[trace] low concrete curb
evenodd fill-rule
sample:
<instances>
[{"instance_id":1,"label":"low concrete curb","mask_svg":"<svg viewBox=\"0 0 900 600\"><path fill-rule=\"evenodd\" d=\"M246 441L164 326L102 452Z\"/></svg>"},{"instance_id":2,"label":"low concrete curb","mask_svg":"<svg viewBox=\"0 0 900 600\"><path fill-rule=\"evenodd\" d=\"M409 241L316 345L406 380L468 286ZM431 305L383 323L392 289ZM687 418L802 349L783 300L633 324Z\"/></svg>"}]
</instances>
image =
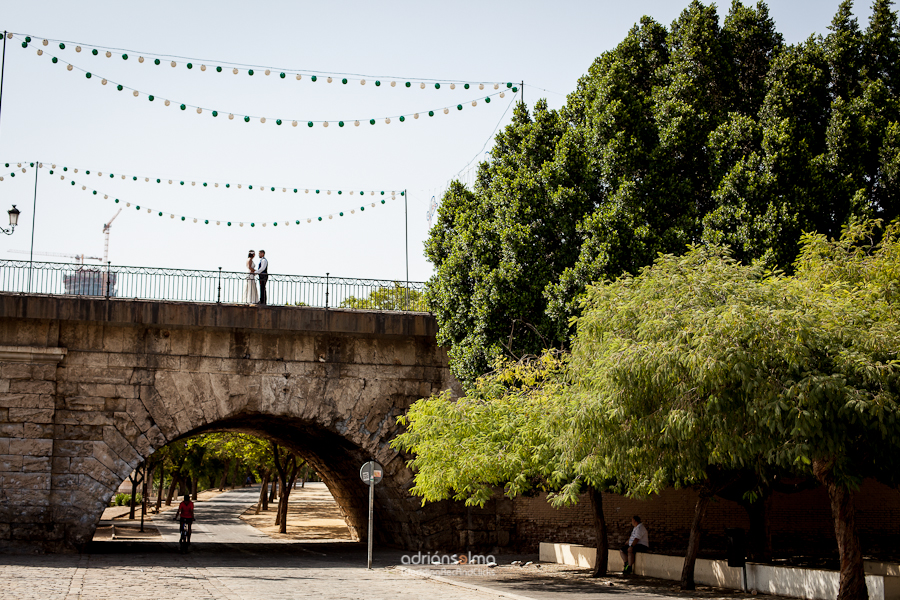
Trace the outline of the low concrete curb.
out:
<instances>
[{"instance_id":1,"label":"low concrete curb","mask_svg":"<svg viewBox=\"0 0 900 600\"><path fill-rule=\"evenodd\" d=\"M408 574L472 590L514 600L536 600L532 597L524 596L502 591L495 588L471 584L451 578L441 576L433 575L425 571L410 568L402 566L395 567L395 568Z\"/></svg>"}]
</instances>

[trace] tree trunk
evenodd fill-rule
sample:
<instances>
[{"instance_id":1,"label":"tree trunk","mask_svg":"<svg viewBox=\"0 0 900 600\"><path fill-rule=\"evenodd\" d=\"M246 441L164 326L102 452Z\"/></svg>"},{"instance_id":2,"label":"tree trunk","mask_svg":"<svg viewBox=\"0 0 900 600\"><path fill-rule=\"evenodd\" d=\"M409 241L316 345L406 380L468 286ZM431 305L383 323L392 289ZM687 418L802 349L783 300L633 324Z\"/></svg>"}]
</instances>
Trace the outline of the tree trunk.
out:
<instances>
[{"instance_id":1,"label":"tree trunk","mask_svg":"<svg viewBox=\"0 0 900 600\"><path fill-rule=\"evenodd\" d=\"M267 499L268 471L264 471L261 486L259 498L257 505L255 514L259 514L265 504ZM267 510L267 505L265 509Z\"/></svg>"},{"instance_id":2,"label":"tree trunk","mask_svg":"<svg viewBox=\"0 0 900 600\"><path fill-rule=\"evenodd\" d=\"M868 594L864 571L864 563L859 540L855 527L855 511L852 491L835 483L832 469L833 463L818 460L813 462L813 471L817 479L825 486L829 496L840 558L840 576L837 600L867 600Z\"/></svg>"},{"instance_id":3,"label":"tree trunk","mask_svg":"<svg viewBox=\"0 0 900 600\"><path fill-rule=\"evenodd\" d=\"M199 477L195 477L193 480L192 485L192 498L195 502L197 500L198 488L198 483Z\"/></svg>"},{"instance_id":4,"label":"tree trunk","mask_svg":"<svg viewBox=\"0 0 900 600\"><path fill-rule=\"evenodd\" d=\"M681 578L681 590L695 590L694 573L696 559L699 551L702 522L710 500L711 494L704 490L700 493L695 506L695 512L690 532L688 547L684 562Z\"/></svg>"},{"instance_id":5,"label":"tree trunk","mask_svg":"<svg viewBox=\"0 0 900 600\"><path fill-rule=\"evenodd\" d=\"M173 474L172 479L167 496L166 502L166 506L171 506L171 503L178 485L179 478L177 474Z\"/></svg>"},{"instance_id":6,"label":"tree trunk","mask_svg":"<svg viewBox=\"0 0 900 600\"><path fill-rule=\"evenodd\" d=\"M165 474L164 463L160 465L160 479L158 489L158 495L156 505L156 513L159 513L161 509L163 492L164 484L164 478Z\"/></svg>"},{"instance_id":7,"label":"tree trunk","mask_svg":"<svg viewBox=\"0 0 900 600\"><path fill-rule=\"evenodd\" d=\"M276 523L279 527L279 533L286 533L287 519L288 513L290 492L295 484L298 470L295 462L292 471L286 470L288 474L288 481L284 482L282 486L282 493L279 502L279 510L280 516Z\"/></svg>"},{"instance_id":8,"label":"tree trunk","mask_svg":"<svg viewBox=\"0 0 900 600\"><path fill-rule=\"evenodd\" d=\"M227 482L227 478L229 466L227 463L223 470L219 485L219 490L220 492L224 491Z\"/></svg>"},{"instance_id":9,"label":"tree trunk","mask_svg":"<svg viewBox=\"0 0 900 600\"><path fill-rule=\"evenodd\" d=\"M132 484L131 489L131 496L129 506L130 507L129 514L129 520L135 520L135 514L136 502L135 504L138 482L136 476L129 476Z\"/></svg>"},{"instance_id":10,"label":"tree trunk","mask_svg":"<svg viewBox=\"0 0 900 600\"><path fill-rule=\"evenodd\" d=\"M596 534L596 557L595 566L591 576L595 578L607 575L608 563L608 556L609 548L607 527L603 510L603 499L601 491L591 486L588 490L593 511L594 522Z\"/></svg>"},{"instance_id":11,"label":"tree trunk","mask_svg":"<svg viewBox=\"0 0 900 600\"><path fill-rule=\"evenodd\" d=\"M277 497L278 480L277 478L272 480L272 487L268 498L268 502L274 502Z\"/></svg>"}]
</instances>

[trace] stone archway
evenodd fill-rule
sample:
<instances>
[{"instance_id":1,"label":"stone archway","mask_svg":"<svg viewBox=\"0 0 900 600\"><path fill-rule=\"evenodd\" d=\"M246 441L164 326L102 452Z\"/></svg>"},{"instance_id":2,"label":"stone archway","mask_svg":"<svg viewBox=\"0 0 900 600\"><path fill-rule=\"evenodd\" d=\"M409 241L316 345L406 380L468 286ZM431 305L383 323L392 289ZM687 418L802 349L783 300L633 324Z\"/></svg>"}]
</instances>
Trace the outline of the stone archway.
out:
<instances>
[{"instance_id":1,"label":"stone archway","mask_svg":"<svg viewBox=\"0 0 900 600\"><path fill-rule=\"evenodd\" d=\"M426 505L407 494L413 479L402 458L388 445L398 428L396 419L417 399L445 389L458 389L447 367L446 353L435 343L435 322L429 315L280 307L254 308L240 306L0 295L0 415L0 459L0 539L8 540L10 549L76 550L90 540L105 505L123 479L147 457L163 445L199 432L227 429L260 433L295 447L323 475L356 535L365 538L366 490L358 480L359 465L373 457L385 466L386 478L377 488L379 541L410 549L492 547L507 544L511 525L491 507L474 512L453 503Z\"/></svg>"}]
</instances>

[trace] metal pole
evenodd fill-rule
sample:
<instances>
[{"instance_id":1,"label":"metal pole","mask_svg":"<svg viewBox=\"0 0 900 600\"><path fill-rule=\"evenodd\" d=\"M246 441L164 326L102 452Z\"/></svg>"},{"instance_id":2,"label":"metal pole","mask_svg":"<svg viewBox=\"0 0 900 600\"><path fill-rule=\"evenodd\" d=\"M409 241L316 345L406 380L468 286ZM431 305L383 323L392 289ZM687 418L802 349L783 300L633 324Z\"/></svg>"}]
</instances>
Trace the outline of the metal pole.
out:
<instances>
[{"instance_id":1,"label":"metal pole","mask_svg":"<svg viewBox=\"0 0 900 600\"><path fill-rule=\"evenodd\" d=\"M111 261L107 261L106 287L106 299L108 300L110 296L110 271Z\"/></svg>"},{"instance_id":2,"label":"metal pole","mask_svg":"<svg viewBox=\"0 0 900 600\"><path fill-rule=\"evenodd\" d=\"M325 304L325 308L327 309L329 305L329 274L330 273L326 272L326 285Z\"/></svg>"},{"instance_id":3,"label":"metal pole","mask_svg":"<svg viewBox=\"0 0 900 600\"><path fill-rule=\"evenodd\" d=\"M31 291L31 286L33 263L32 265L33 257L34 235L35 225L37 189L38 178L40 163L36 161L34 164L35 166L35 183L34 188L33 211L33 218L31 238L31 244L29 260L29 285L28 283L29 294Z\"/></svg>"},{"instance_id":4,"label":"metal pole","mask_svg":"<svg viewBox=\"0 0 900 600\"><path fill-rule=\"evenodd\" d=\"M3 47L2 64L0 64L0 110L2 110L2 96L3 84L5 72L5 54L7 38L7 31L3 31Z\"/></svg>"},{"instance_id":5,"label":"metal pole","mask_svg":"<svg viewBox=\"0 0 900 600\"><path fill-rule=\"evenodd\" d=\"M405 251L406 273L406 302L404 308L408 310L409 304L409 275L408 252L408 191L404 189L403 197L404 195L405 236Z\"/></svg>"},{"instance_id":6,"label":"metal pole","mask_svg":"<svg viewBox=\"0 0 900 600\"><path fill-rule=\"evenodd\" d=\"M219 267L218 284L218 288L217 303L221 303L221 277L222 267Z\"/></svg>"},{"instance_id":7,"label":"metal pole","mask_svg":"<svg viewBox=\"0 0 900 600\"><path fill-rule=\"evenodd\" d=\"M524 96L524 80L522 80L520 84L521 94L521 100L523 104L525 103Z\"/></svg>"},{"instance_id":8,"label":"metal pole","mask_svg":"<svg viewBox=\"0 0 900 600\"><path fill-rule=\"evenodd\" d=\"M144 522L147 505L148 487L147 477L148 475L148 471L147 460L144 463L144 474L142 486L142 496L141 519L141 523L140 530L143 534L144 530Z\"/></svg>"},{"instance_id":9,"label":"metal pole","mask_svg":"<svg viewBox=\"0 0 900 600\"><path fill-rule=\"evenodd\" d=\"M368 563L367 567L370 571L372 568L373 556L373 517L374 495L374 477L375 465L374 461L370 461L369 466L369 512L368 535Z\"/></svg>"}]
</instances>

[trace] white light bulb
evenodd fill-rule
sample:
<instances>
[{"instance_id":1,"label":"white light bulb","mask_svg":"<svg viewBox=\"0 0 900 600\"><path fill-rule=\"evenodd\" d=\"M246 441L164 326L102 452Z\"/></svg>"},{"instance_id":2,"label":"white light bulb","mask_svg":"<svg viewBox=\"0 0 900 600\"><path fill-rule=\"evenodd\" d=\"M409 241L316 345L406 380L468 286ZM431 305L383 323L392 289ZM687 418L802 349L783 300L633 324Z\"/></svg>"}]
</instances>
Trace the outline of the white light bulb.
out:
<instances>
[{"instance_id":1,"label":"white light bulb","mask_svg":"<svg viewBox=\"0 0 900 600\"><path fill-rule=\"evenodd\" d=\"M45 38L42 42L43 45L46 46L48 45L48 40L46 39Z\"/></svg>"},{"instance_id":2,"label":"white light bulb","mask_svg":"<svg viewBox=\"0 0 900 600\"><path fill-rule=\"evenodd\" d=\"M354 123L354 125L358 127L360 123L357 119Z\"/></svg>"},{"instance_id":3,"label":"white light bulb","mask_svg":"<svg viewBox=\"0 0 900 600\"><path fill-rule=\"evenodd\" d=\"M296 76L296 80L301 80L301 78L302 78L300 74L297 74Z\"/></svg>"},{"instance_id":4,"label":"white light bulb","mask_svg":"<svg viewBox=\"0 0 900 600\"><path fill-rule=\"evenodd\" d=\"M261 117L260 119L260 123L264 124L266 122L266 118L265 117Z\"/></svg>"},{"instance_id":5,"label":"white light bulb","mask_svg":"<svg viewBox=\"0 0 900 600\"><path fill-rule=\"evenodd\" d=\"M424 82L422 83L420 83L420 89L425 89L425 87L426 87Z\"/></svg>"},{"instance_id":6,"label":"white light bulb","mask_svg":"<svg viewBox=\"0 0 900 600\"><path fill-rule=\"evenodd\" d=\"M229 114L228 118L229 120L233 120L234 119L234 115L233 114Z\"/></svg>"},{"instance_id":7,"label":"white light bulb","mask_svg":"<svg viewBox=\"0 0 900 600\"><path fill-rule=\"evenodd\" d=\"M495 83L493 87L495 90L498 89L499 89L499 84L497 83Z\"/></svg>"},{"instance_id":8,"label":"white light bulb","mask_svg":"<svg viewBox=\"0 0 900 600\"><path fill-rule=\"evenodd\" d=\"M174 219L175 217L175 215L174 214L170 214L170 219Z\"/></svg>"},{"instance_id":9,"label":"white light bulb","mask_svg":"<svg viewBox=\"0 0 900 600\"><path fill-rule=\"evenodd\" d=\"M484 84L479 84L479 90L483 90L484 88Z\"/></svg>"},{"instance_id":10,"label":"white light bulb","mask_svg":"<svg viewBox=\"0 0 900 600\"><path fill-rule=\"evenodd\" d=\"M205 72L206 68L206 66L205 65L201 65L200 68L200 70Z\"/></svg>"},{"instance_id":11,"label":"white light bulb","mask_svg":"<svg viewBox=\"0 0 900 600\"><path fill-rule=\"evenodd\" d=\"M323 124L323 126L327 128L328 127L328 123L326 120Z\"/></svg>"},{"instance_id":12,"label":"white light bulb","mask_svg":"<svg viewBox=\"0 0 900 600\"><path fill-rule=\"evenodd\" d=\"M102 172L99 172L97 173L98 177L102 176Z\"/></svg>"},{"instance_id":13,"label":"white light bulb","mask_svg":"<svg viewBox=\"0 0 900 600\"><path fill-rule=\"evenodd\" d=\"M371 203L371 207L375 207L377 205L374 203L375 202Z\"/></svg>"},{"instance_id":14,"label":"white light bulb","mask_svg":"<svg viewBox=\"0 0 900 600\"><path fill-rule=\"evenodd\" d=\"M104 197L104 199L108 199L108 195L105 194Z\"/></svg>"},{"instance_id":15,"label":"white light bulb","mask_svg":"<svg viewBox=\"0 0 900 600\"><path fill-rule=\"evenodd\" d=\"M292 127L296 127L298 126L298 122L296 120L292 121Z\"/></svg>"},{"instance_id":16,"label":"white light bulb","mask_svg":"<svg viewBox=\"0 0 900 600\"><path fill-rule=\"evenodd\" d=\"M355 209L353 209L352 211L351 209L351 214L355 214Z\"/></svg>"},{"instance_id":17,"label":"white light bulb","mask_svg":"<svg viewBox=\"0 0 900 600\"><path fill-rule=\"evenodd\" d=\"M238 74L238 70L237 68L233 68L233 74L237 75Z\"/></svg>"},{"instance_id":18,"label":"white light bulb","mask_svg":"<svg viewBox=\"0 0 900 600\"><path fill-rule=\"evenodd\" d=\"M417 113L414 114L414 119L418 119L419 118L419 114Z\"/></svg>"},{"instance_id":19,"label":"white light bulb","mask_svg":"<svg viewBox=\"0 0 900 600\"><path fill-rule=\"evenodd\" d=\"M477 106L477 101L473 100L471 104L473 107Z\"/></svg>"},{"instance_id":20,"label":"white light bulb","mask_svg":"<svg viewBox=\"0 0 900 600\"><path fill-rule=\"evenodd\" d=\"M149 182L149 178L147 177L145 177L145 182Z\"/></svg>"},{"instance_id":21,"label":"white light bulb","mask_svg":"<svg viewBox=\"0 0 900 600\"><path fill-rule=\"evenodd\" d=\"M37 55L40 56L43 54L43 50L39 49L37 51Z\"/></svg>"},{"instance_id":22,"label":"white light bulb","mask_svg":"<svg viewBox=\"0 0 900 600\"><path fill-rule=\"evenodd\" d=\"M327 195L331 195L331 190L328 190L327 193Z\"/></svg>"},{"instance_id":23,"label":"white light bulb","mask_svg":"<svg viewBox=\"0 0 900 600\"><path fill-rule=\"evenodd\" d=\"M144 57L140 56L138 59L139 64L144 62Z\"/></svg>"},{"instance_id":24,"label":"white light bulb","mask_svg":"<svg viewBox=\"0 0 900 600\"><path fill-rule=\"evenodd\" d=\"M264 73L265 73L266 76L270 75L270 70L268 69L266 69Z\"/></svg>"},{"instance_id":25,"label":"white light bulb","mask_svg":"<svg viewBox=\"0 0 900 600\"><path fill-rule=\"evenodd\" d=\"M444 108L443 111L444 114L448 114L449 113L449 109L448 108Z\"/></svg>"},{"instance_id":26,"label":"white light bulb","mask_svg":"<svg viewBox=\"0 0 900 600\"><path fill-rule=\"evenodd\" d=\"M79 53L81 52L81 48L80 46L76 46L75 50L77 50L75 51Z\"/></svg>"},{"instance_id":27,"label":"white light bulb","mask_svg":"<svg viewBox=\"0 0 900 600\"><path fill-rule=\"evenodd\" d=\"M106 79L102 79L101 82L102 85L107 85L107 81Z\"/></svg>"},{"instance_id":28,"label":"white light bulb","mask_svg":"<svg viewBox=\"0 0 900 600\"><path fill-rule=\"evenodd\" d=\"M216 221L216 224L217 226L220 225L220 221Z\"/></svg>"},{"instance_id":29,"label":"white light bulb","mask_svg":"<svg viewBox=\"0 0 900 600\"><path fill-rule=\"evenodd\" d=\"M264 223L266 222L262 223L262 227L266 227L266 223Z\"/></svg>"},{"instance_id":30,"label":"white light bulb","mask_svg":"<svg viewBox=\"0 0 900 600\"><path fill-rule=\"evenodd\" d=\"M139 91L135 90L133 92L133 96L136 97L140 96L139 95Z\"/></svg>"},{"instance_id":31,"label":"white light bulb","mask_svg":"<svg viewBox=\"0 0 900 600\"><path fill-rule=\"evenodd\" d=\"M70 64L68 64L66 68L67 68L68 71L72 71L73 70L73 66Z\"/></svg>"},{"instance_id":32,"label":"white light bulb","mask_svg":"<svg viewBox=\"0 0 900 600\"><path fill-rule=\"evenodd\" d=\"M328 218L329 218L330 221L333 217L333 215L329 214Z\"/></svg>"},{"instance_id":33,"label":"white light bulb","mask_svg":"<svg viewBox=\"0 0 900 600\"><path fill-rule=\"evenodd\" d=\"M164 103L165 106L169 106L170 105L170 101L169 100L165 100Z\"/></svg>"},{"instance_id":34,"label":"white light bulb","mask_svg":"<svg viewBox=\"0 0 900 600\"><path fill-rule=\"evenodd\" d=\"M505 96L505 92L500 92L499 96L500 98L504 98Z\"/></svg>"},{"instance_id":35,"label":"white light bulb","mask_svg":"<svg viewBox=\"0 0 900 600\"><path fill-rule=\"evenodd\" d=\"M391 87L395 87L396 85L396 81L392 81L390 84Z\"/></svg>"},{"instance_id":36,"label":"white light bulb","mask_svg":"<svg viewBox=\"0 0 900 600\"><path fill-rule=\"evenodd\" d=\"M365 79L361 79L360 82L361 85L365 85L366 84L366 80Z\"/></svg>"},{"instance_id":37,"label":"white light bulb","mask_svg":"<svg viewBox=\"0 0 900 600\"><path fill-rule=\"evenodd\" d=\"M196 218L194 218L193 221L195 223L197 223L198 219Z\"/></svg>"},{"instance_id":38,"label":"white light bulb","mask_svg":"<svg viewBox=\"0 0 900 600\"><path fill-rule=\"evenodd\" d=\"M106 51L105 56L108 58L110 58L112 55L113 54L109 51Z\"/></svg>"},{"instance_id":39,"label":"white light bulb","mask_svg":"<svg viewBox=\"0 0 900 600\"><path fill-rule=\"evenodd\" d=\"M243 184L237 184L238 189L241 189L242 185Z\"/></svg>"},{"instance_id":40,"label":"white light bulb","mask_svg":"<svg viewBox=\"0 0 900 600\"><path fill-rule=\"evenodd\" d=\"M450 85L450 89L453 90L455 90L456 86L455 83L451 83Z\"/></svg>"},{"instance_id":41,"label":"white light bulb","mask_svg":"<svg viewBox=\"0 0 900 600\"><path fill-rule=\"evenodd\" d=\"M195 182L191 182L191 185L194 186L197 184Z\"/></svg>"},{"instance_id":42,"label":"white light bulb","mask_svg":"<svg viewBox=\"0 0 900 600\"><path fill-rule=\"evenodd\" d=\"M130 201L129 203L128 201L126 204L126 207L130 207L131 205Z\"/></svg>"},{"instance_id":43,"label":"white light bulb","mask_svg":"<svg viewBox=\"0 0 900 600\"><path fill-rule=\"evenodd\" d=\"M170 184L170 186L173 182L172 180L168 180L168 184Z\"/></svg>"},{"instance_id":44,"label":"white light bulb","mask_svg":"<svg viewBox=\"0 0 900 600\"><path fill-rule=\"evenodd\" d=\"M177 65L176 61L171 61L171 63L170 63L173 68L177 66Z\"/></svg>"},{"instance_id":45,"label":"white light bulb","mask_svg":"<svg viewBox=\"0 0 900 600\"><path fill-rule=\"evenodd\" d=\"M391 119L390 118L386 118L385 120L385 124L389 124L391 123Z\"/></svg>"},{"instance_id":46,"label":"white light bulb","mask_svg":"<svg viewBox=\"0 0 900 600\"><path fill-rule=\"evenodd\" d=\"M307 194L309 193L309 189L305 189L305 193Z\"/></svg>"},{"instance_id":47,"label":"white light bulb","mask_svg":"<svg viewBox=\"0 0 900 600\"><path fill-rule=\"evenodd\" d=\"M329 76L327 79L328 84L329 83L332 83L333 80L332 77Z\"/></svg>"},{"instance_id":48,"label":"white light bulb","mask_svg":"<svg viewBox=\"0 0 900 600\"><path fill-rule=\"evenodd\" d=\"M201 114L202 112L202 110L199 106L196 110L197 114Z\"/></svg>"},{"instance_id":49,"label":"white light bulb","mask_svg":"<svg viewBox=\"0 0 900 600\"><path fill-rule=\"evenodd\" d=\"M311 223L312 219L311 218L307 218L307 223Z\"/></svg>"},{"instance_id":50,"label":"white light bulb","mask_svg":"<svg viewBox=\"0 0 900 600\"><path fill-rule=\"evenodd\" d=\"M214 183L214 187L218 188L219 186L219 184L218 183Z\"/></svg>"}]
</instances>

